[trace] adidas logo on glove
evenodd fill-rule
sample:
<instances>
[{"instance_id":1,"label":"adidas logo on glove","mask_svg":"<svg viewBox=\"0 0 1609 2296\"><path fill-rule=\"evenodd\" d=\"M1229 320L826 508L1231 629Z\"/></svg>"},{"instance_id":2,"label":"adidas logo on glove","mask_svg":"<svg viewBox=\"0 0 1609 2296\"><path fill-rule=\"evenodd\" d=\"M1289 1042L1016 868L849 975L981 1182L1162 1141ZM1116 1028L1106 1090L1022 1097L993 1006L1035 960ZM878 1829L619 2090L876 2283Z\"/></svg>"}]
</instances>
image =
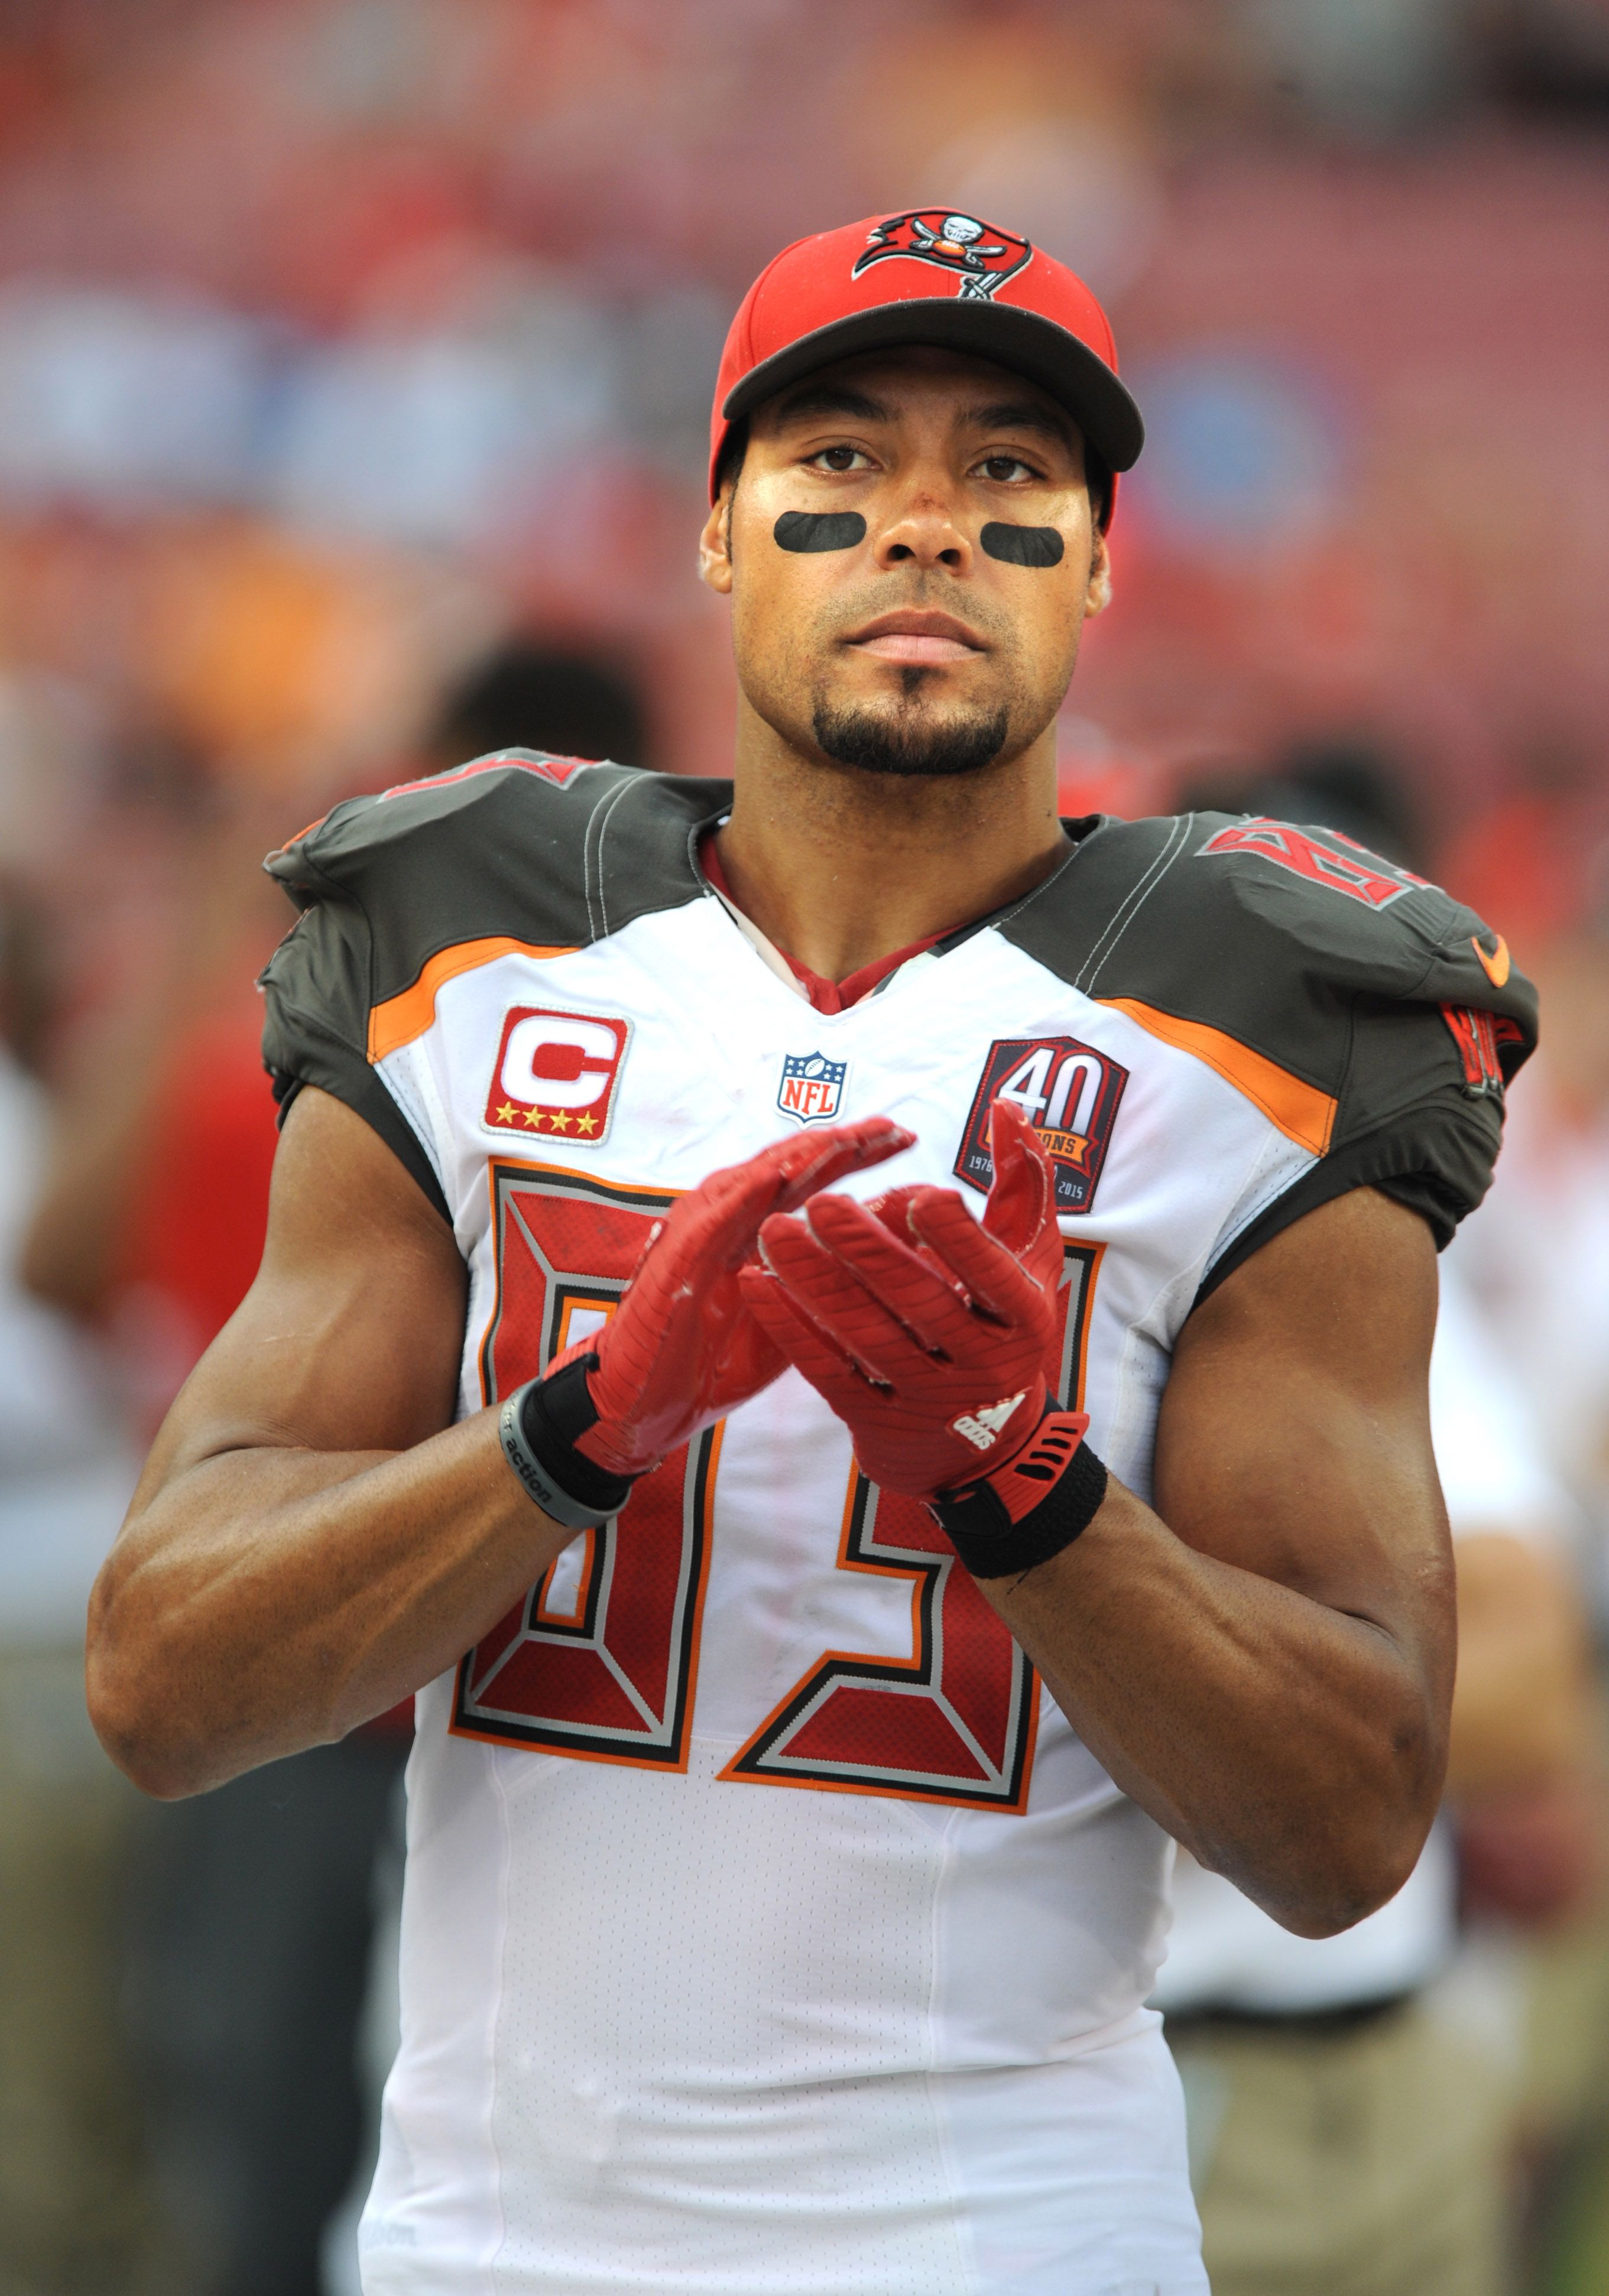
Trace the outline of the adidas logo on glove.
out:
<instances>
[{"instance_id":1,"label":"adidas logo on glove","mask_svg":"<svg viewBox=\"0 0 1609 2296\"><path fill-rule=\"evenodd\" d=\"M992 1447L1008 1420L1025 1398L1027 1390L1023 1390L974 1414L963 1414L951 1422L952 1431L957 1433L981 1451Z\"/></svg>"}]
</instances>

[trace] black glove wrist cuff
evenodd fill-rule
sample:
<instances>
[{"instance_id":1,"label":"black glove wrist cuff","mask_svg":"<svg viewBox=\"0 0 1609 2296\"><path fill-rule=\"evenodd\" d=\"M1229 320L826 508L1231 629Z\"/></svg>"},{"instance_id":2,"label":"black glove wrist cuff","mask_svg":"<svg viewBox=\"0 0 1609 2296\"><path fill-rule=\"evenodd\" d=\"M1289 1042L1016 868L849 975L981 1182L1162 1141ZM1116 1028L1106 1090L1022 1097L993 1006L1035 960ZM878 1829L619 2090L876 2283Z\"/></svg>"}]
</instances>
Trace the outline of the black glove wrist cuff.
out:
<instances>
[{"instance_id":1,"label":"black glove wrist cuff","mask_svg":"<svg viewBox=\"0 0 1609 2296\"><path fill-rule=\"evenodd\" d=\"M575 1448L576 1439L596 1423L598 1414L587 1385L587 1373L598 1366L595 1353L575 1357L552 1376L527 1382L505 1400L498 1414L498 1435L507 1461L530 1498L557 1522L576 1529L595 1529L621 1511L636 1478L613 1475Z\"/></svg>"},{"instance_id":2,"label":"black glove wrist cuff","mask_svg":"<svg viewBox=\"0 0 1609 2296\"><path fill-rule=\"evenodd\" d=\"M1063 1550L1082 1534L1107 1494L1108 1470L1086 1444L1080 1443L1068 1464L1040 1503L1013 1524L1004 1501L986 1480L962 1492L929 1502L931 1511L968 1571L976 1578L990 1578L1020 1574Z\"/></svg>"}]
</instances>

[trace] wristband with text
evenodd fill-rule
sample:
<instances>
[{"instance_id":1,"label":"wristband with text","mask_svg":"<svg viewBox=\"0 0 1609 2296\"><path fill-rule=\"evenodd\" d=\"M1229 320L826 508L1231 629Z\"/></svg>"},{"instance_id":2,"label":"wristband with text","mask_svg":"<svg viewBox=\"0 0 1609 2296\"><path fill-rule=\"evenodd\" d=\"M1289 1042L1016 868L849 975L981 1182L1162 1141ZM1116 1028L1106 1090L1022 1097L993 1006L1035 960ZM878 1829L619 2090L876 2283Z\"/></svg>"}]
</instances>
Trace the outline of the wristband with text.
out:
<instances>
[{"instance_id":1,"label":"wristband with text","mask_svg":"<svg viewBox=\"0 0 1609 2296\"><path fill-rule=\"evenodd\" d=\"M529 1497L556 1521L574 1529L595 1529L620 1513L636 1478L609 1473L575 1447L576 1439L596 1423L598 1414L587 1388L587 1374L598 1365L595 1353L574 1356L551 1375L527 1382L506 1399L498 1414L498 1432L505 1456Z\"/></svg>"},{"instance_id":2,"label":"wristband with text","mask_svg":"<svg viewBox=\"0 0 1609 2296\"><path fill-rule=\"evenodd\" d=\"M1106 1494L1109 1471L1081 1440L1088 1426L1088 1414L1051 1408L1041 1420L1033 1436L1006 1464L973 1484L941 1494L928 1504L966 1570L975 1578L990 1578L1022 1573L1071 1546L1092 1521Z\"/></svg>"}]
</instances>

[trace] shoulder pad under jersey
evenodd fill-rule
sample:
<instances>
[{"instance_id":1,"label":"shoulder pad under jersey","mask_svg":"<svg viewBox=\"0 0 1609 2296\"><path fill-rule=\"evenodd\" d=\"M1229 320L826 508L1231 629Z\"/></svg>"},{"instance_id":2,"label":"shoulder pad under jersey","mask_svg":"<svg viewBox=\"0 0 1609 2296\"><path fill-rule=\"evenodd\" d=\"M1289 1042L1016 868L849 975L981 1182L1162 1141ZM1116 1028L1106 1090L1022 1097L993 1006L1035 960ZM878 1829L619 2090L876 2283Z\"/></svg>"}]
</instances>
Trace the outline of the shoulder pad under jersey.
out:
<instances>
[{"instance_id":1,"label":"shoulder pad under jersey","mask_svg":"<svg viewBox=\"0 0 1609 2296\"><path fill-rule=\"evenodd\" d=\"M1500 1142L1503 1089L1536 1045L1537 998L1497 932L1438 888L1326 829L1217 813L1094 825L1063 869L999 922L1004 935L1089 996L1121 1009L1148 1031L1206 1060L1321 1161L1284 1207L1282 1224L1348 1186L1375 1185L1424 1213L1441 1243L1484 1193ZM1216 1282L1246 1253L1239 1250L1212 1272Z\"/></svg>"},{"instance_id":2,"label":"shoulder pad under jersey","mask_svg":"<svg viewBox=\"0 0 1609 2296\"><path fill-rule=\"evenodd\" d=\"M694 849L699 831L730 805L730 784L512 749L478 758L451 772L344 802L268 857L266 865L304 914L266 969L264 1058L283 1106L306 1082L341 1096L382 1133L440 1210L446 1207L427 1156L371 1063L370 1014L414 986L435 957L468 943L492 941L547 952L581 947L621 930L638 917L702 897Z\"/></svg>"},{"instance_id":3,"label":"shoulder pad under jersey","mask_svg":"<svg viewBox=\"0 0 1609 2296\"><path fill-rule=\"evenodd\" d=\"M301 907L333 896L364 907L374 935L376 1001L408 986L430 956L457 941L500 933L578 947L620 929L636 916L695 897L702 890L691 854L694 833L729 800L729 784L511 749L471 762L453 771L342 803L265 864Z\"/></svg>"}]
</instances>

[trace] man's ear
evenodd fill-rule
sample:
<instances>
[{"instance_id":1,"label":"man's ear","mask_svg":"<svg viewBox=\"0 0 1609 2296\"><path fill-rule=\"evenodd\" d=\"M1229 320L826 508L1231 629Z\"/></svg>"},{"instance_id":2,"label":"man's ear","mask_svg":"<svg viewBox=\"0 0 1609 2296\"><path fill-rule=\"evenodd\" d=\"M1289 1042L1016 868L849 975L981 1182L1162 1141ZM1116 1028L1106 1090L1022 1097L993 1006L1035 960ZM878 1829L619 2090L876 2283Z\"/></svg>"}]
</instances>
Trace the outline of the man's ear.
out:
<instances>
[{"instance_id":1,"label":"man's ear","mask_svg":"<svg viewBox=\"0 0 1609 2296\"><path fill-rule=\"evenodd\" d=\"M724 486L702 530L699 545L699 572L701 579L720 594L730 594L733 583L733 570L730 545L730 520L732 488Z\"/></svg>"},{"instance_id":2,"label":"man's ear","mask_svg":"<svg viewBox=\"0 0 1609 2296\"><path fill-rule=\"evenodd\" d=\"M1090 565L1084 610L1086 619L1102 613L1111 603L1112 595L1110 554L1106 534L1097 526L1093 530Z\"/></svg>"}]
</instances>

